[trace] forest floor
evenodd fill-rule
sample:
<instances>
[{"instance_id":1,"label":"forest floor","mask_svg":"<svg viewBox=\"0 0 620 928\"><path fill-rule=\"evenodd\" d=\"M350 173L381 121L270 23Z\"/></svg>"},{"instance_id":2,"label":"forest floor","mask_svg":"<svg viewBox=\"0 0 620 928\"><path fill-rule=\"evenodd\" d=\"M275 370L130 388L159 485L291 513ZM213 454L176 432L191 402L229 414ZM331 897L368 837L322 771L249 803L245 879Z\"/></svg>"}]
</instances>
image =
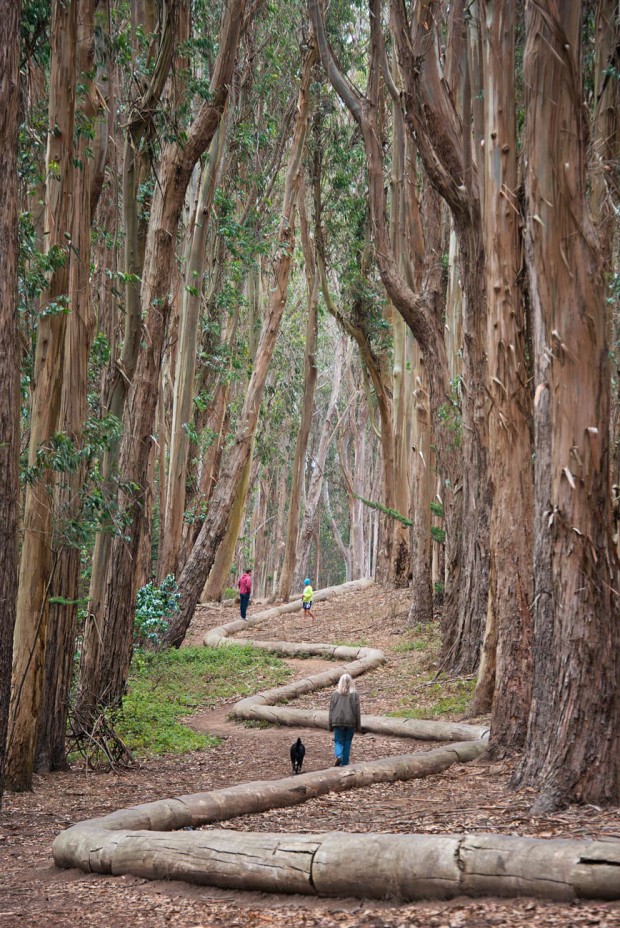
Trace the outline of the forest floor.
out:
<instances>
[{"instance_id":1,"label":"forest floor","mask_svg":"<svg viewBox=\"0 0 620 928\"><path fill-rule=\"evenodd\" d=\"M326 899L221 890L177 882L149 881L129 876L115 877L56 869L49 853L53 838L71 824L125 807L170 796L199 792L252 780L280 778L291 774L287 750L298 733L308 748L303 772L332 766L331 736L325 731L254 727L228 721L229 703L223 702L192 717L190 725L223 738L219 746L180 757L167 756L150 759L131 769L100 774L81 770L36 777L33 793L6 795L0 825L0 928L52 928L144 926L148 928L313 928L319 926L378 928L461 928L465 926L524 926L540 928L555 926L620 926L620 902L551 903L532 899L460 898L449 901L403 904L346 898ZM486 761L454 767L430 778L328 795L299 806L246 817L216 826L240 830L311 832L323 831L452 833L485 831L543 837L620 837L619 810L601 810L592 806L573 807L554 815L530 816L531 793L509 789L513 764ZM471 682L435 680L436 639L431 631L406 629L409 593L385 592L376 587L316 604L314 622L297 612L250 631L254 638L365 644L383 648L390 663L358 681L363 713L416 711L443 718L462 718L462 701L471 690ZM430 744L364 734L353 739L352 762L436 747ZM187 642L199 644L206 629L237 617L236 609L220 605L198 607ZM321 660L289 661L295 676L306 676L327 665ZM306 696L295 705L327 707L329 692ZM264 607L254 605L249 615Z\"/></svg>"}]
</instances>

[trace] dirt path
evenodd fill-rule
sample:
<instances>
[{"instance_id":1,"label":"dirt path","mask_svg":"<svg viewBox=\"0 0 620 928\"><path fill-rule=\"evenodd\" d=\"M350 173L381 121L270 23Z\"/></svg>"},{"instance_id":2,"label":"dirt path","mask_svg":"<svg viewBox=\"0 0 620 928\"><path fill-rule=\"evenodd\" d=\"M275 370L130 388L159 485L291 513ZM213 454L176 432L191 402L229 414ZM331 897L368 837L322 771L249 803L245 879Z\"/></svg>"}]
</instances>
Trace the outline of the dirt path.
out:
<instances>
[{"instance_id":1,"label":"dirt path","mask_svg":"<svg viewBox=\"0 0 620 928\"><path fill-rule=\"evenodd\" d=\"M81 770L36 778L34 794L7 795L0 825L0 928L75 928L124 928L128 926L195 928L229 928L332 926L455 928L485 926L548 928L558 926L620 927L620 903L554 904L531 900L459 899L444 903L390 904L347 899L318 899L223 891L179 883L150 882L130 877L112 877L56 869L50 859L50 842L68 824L142 802L259 779L275 779L289 774L288 747L298 732L288 729L258 729L228 722L229 704L224 703L193 718L192 725L223 736L221 747L181 757L156 758L124 773L84 774ZM277 810L227 823L222 827L244 830L305 832L330 830L443 833L461 831L494 831L545 837L620 837L619 812L576 807L558 815L530 818L528 792L514 793L509 789L510 765L487 763L455 767L436 777L324 797L294 808ZM364 711L378 714L411 704L424 705L432 688L433 663L425 652L411 649L405 626L408 594L371 591L321 605L314 626L302 625L298 614L281 618L276 637L375 645L388 653L390 665L358 682ZM331 739L326 731L303 731L308 771L331 765ZM402 741L366 735L353 740L353 761L403 752ZM190 634L196 643L207 628L222 624L235 614L221 606L199 609ZM290 661L297 676L324 667L324 661ZM319 693L305 699L325 708L327 695ZM265 629L263 637L275 637L274 630Z\"/></svg>"}]
</instances>

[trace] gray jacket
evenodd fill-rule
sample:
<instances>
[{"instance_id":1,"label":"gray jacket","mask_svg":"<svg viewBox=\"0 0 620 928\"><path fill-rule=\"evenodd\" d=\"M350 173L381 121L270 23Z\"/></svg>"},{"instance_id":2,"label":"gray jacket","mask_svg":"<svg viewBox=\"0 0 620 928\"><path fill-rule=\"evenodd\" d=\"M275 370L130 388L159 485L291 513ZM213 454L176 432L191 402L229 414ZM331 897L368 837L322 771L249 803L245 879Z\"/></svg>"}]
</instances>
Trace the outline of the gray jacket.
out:
<instances>
[{"instance_id":1,"label":"gray jacket","mask_svg":"<svg viewBox=\"0 0 620 928\"><path fill-rule=\"evenodd\" d=\"M352 691L347 694L341 694L334 690L331 699L329 713L329 728L331 732L336 727L342 727L353 728L357 731L360 731L361 725L361 719L359 695L356 691Z\"/></svg>"}]
</instances>

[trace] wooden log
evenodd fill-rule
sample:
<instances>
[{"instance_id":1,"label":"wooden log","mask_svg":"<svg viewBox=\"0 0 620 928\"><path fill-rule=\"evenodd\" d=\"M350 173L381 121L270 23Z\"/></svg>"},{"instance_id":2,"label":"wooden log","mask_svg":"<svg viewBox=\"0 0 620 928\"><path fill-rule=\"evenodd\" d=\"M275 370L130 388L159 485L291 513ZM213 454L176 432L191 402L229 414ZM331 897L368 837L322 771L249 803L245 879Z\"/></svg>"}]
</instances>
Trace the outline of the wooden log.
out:
<instances>
[{"instance_id":1,"label":"wooden log","mask_svg":"<svg viewBox=\"0 0 620 928\"><path fill-rule=\"evenodd\" d=\"M87 871L93 868L94 855L99 853L103 833L128 830L170 831L186 827L196 828L241 816L299 804L326 794L351 790L378 783L417 778L443 771L456 762L466 762L482 755L486 750L486 743L471 741L439 748L428 752L404 755L303 774L272 781L256 781L206 793L194 794L145 804L112 813L100 819L87 820L68 829L55 839L52 850L56 865L64 867L78 867Z\"/></svg>"},{"instance_id":2,"label":"wooden log","mask_svg":"<svg viewBox=\"0 0 620 928\"><path fill-rule=\"evenodd\" d=\"M619 859L620 842L593 842L521 838L495 835L439 835L344 834L284 835L214 830L171 834L136 831L107 832L82 828L79 840L84 850L90 845L87 870L104 873L129 874L148 879L180 879L201 884L237 889L398 900L445 899L461 895L476 896L489 894L510 897L525 895L565 902L584 897L620 898L620 868L612 862ZM599 894L599 864L606 861L610 865Z\"/></svg>"}]
</instances>

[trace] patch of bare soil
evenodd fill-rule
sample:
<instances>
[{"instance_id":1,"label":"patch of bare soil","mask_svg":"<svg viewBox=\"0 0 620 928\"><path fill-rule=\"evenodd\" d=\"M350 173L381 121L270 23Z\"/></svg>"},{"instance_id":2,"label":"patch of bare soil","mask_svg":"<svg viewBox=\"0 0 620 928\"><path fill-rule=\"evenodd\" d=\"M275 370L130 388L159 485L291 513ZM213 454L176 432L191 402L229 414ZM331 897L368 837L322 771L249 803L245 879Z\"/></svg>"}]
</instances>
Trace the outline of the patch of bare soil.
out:
<instances>
[{"instance_id":1,"label":"patch of bare soil","mask_svg":"<svg viewBox=\"0 0 620 928\"><path fill-rule=\"evenodd\" d=\"M76 770L36 778L33 794L7 794L0 824L0 928L56 928L133 926L191 928L279 928L329 926L376 928L491 926L550 928L560 926L620 926L620 903L582 902L569 905L530 900L468 899L403 905L346 899L320 899L224 891L180 883L152 882L132 877L110 877L55 869L49 852L53 837L70 824L127 806L171 796L204 791L251 780L280 778L289 774L288 748L299 733L308 747L304 770L320 769L333 763L329 732L248 727L228 720L230 705L223 703L192 718L191 725L224 738L219 747L178 758L157 758L124 772L97 774ZM618 811L576 806L562 813L533 818L529 815L530 793L510 791L511 765L485 762L458 766L425 780L376 786L314 800L303 805L247 817L217 826L239 830L316 832L321 830L437 833L488 831L545 837L620 837ZM431 652L408 649L411 637L406 628L408 594L373 589L317 605L314 624L300 613L282 616L275 624L247 631L255 638L366 644L383 648L390 659L388 665L358 682L363 712L378 714L427 703L435 669ZM432 748L436 745L365 735L354 738L352 761ZM236 617L235 607L213 606L198 608L187 643L199 643L207 629ZM326 661L290 661L295 676L307 676L326 666ZM328 706L329 692L308 695L299 705Z\"/></svg>"}]
</instances>

